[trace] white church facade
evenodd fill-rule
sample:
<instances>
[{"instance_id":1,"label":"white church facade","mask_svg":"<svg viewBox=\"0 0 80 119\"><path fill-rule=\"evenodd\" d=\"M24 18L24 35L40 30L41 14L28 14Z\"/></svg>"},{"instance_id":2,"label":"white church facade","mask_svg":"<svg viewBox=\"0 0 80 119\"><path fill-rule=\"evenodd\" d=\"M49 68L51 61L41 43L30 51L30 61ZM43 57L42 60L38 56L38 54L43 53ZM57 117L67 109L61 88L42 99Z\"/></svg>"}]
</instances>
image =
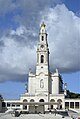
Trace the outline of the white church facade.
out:
<instances>
[{"instance_id":1,"label":"white church facade","mask_svg":"<svg viewBox=\"0 0 80 119\"><path fill-rule=\"evenodd\" d=\"M80 99L67 99L65 98L66 94L66 89L67 88L63 89L63 81L60 74L59 73L57 68L55 72L55 73L50 72L49 63L49 50L47 38L46 25L45 27L44 21L41 25L39 35L39 41L37 49L37 56L36 71L34 75L31 70L29 71L28 84L27 90L26 93L21 95L20 100L4 100L5 104L6 104L6 108L10 108L11 107L15 109L16 108L21 110L26 111L30 113L40 113L38 112L45 113L47 111L61 110L65 110L66 108L70 109L71 108L80 110ZM70 106L73 105L72 107Z\"/></svg>"},{"instance_id":2,"label":"white church facade","mask_svg":"<svg viewBox=\"0 0 80 119\"><path fill-rule=\"evenodd\" d=\"M29 71L28 88L28 92L27 92L23 95L21 97L21 101L25 100L27 102L44 102L44 106L43 109L45 106L45 110L48 110L50 107L50 109L59 108L65 109L64 100L65 96L63 90L63 82L59 73L57 69L56 68L56 72L54 74L50 72L49 67L49 51L47 39L47 33L46 31L44 21L41 25L39 36L39 41L37 49L37 58L36 69L36 73L34 74L30 71L32 70ZM51 102L54 103L54 106L50 104L49 106L50 101ZM34 108L39 108L35 106ZM60 105L58 104L61 103Z\"/></svg>"}]
</instances>

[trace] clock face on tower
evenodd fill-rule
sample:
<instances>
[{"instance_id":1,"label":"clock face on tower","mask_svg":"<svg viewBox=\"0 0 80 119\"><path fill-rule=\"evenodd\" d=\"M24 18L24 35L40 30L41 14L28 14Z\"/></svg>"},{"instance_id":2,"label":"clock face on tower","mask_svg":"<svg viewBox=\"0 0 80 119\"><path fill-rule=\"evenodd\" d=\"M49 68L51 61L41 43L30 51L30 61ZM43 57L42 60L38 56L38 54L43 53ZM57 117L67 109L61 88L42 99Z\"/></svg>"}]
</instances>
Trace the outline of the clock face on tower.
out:
<instances>
[{"instance_id":1,"label":"clock face on tower","mask_svg":"<svg viewBox=\"0 0 80 119\"><path fill-rule=\"evenodd\" d=\"M41 49L44 49L44 45L41 45Z\"/></svg>"}]
</instances>

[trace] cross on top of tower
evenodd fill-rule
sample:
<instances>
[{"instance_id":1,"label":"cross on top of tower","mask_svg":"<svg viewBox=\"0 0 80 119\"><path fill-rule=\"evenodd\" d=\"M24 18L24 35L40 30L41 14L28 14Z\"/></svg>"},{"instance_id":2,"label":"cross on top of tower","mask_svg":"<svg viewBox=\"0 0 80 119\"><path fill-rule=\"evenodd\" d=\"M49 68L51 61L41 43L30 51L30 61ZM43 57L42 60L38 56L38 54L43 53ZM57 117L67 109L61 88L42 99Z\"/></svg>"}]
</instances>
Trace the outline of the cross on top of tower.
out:
<instances>
[{"instance_id":1,"label":"cross on top of tower","mask_svg":"<svg viewBox=\"0 0 80 119\"><path fill-rule=\"evenodd\" d=\"M46 31L45 26L46 26L44 22L42 22L40 29L40 33L46 33Z\"/></svg>"},{"instance_id":2,"label":"cross on top of tower","mask_svg":"<svg viewBox=\"0 0 80 119\"><path fill-rule=\"evenodd\" d=\"M41 27L45 27L46 26L44 22L44 20L41 25Z\"/></svg>"}]
</instances>

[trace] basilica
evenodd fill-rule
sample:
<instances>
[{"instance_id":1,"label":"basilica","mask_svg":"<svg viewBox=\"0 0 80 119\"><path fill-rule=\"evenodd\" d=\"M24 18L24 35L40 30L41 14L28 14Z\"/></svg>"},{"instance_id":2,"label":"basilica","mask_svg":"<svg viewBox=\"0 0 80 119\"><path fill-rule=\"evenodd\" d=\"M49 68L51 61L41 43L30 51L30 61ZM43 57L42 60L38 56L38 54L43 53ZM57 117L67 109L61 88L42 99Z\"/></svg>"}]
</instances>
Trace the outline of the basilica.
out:
<instances>
[{"instance_id":1,"label":"basilica","mask_svg":"<svg viewBox=\"0 0 80 119\"><path fill-rule=\"evenodd\" d=\"M72 99L66 98L67 95L66 84L64 88L63 87L63 81L61 76L57 68L54 73L50 71L49 64L49 56L50 52L49 51L47 35L46 26L44 22L43 21L40 27L39 36L39 40L36 53L37 59L36 66L36 70L35 75L31 70L31 69L29 70L28 81L27 89L25 93L21 95L19 100L4 100L3 104L2 109L6 107L7 109L11 108L16 109L18 109L25 112L34 113L43 113L56 110L60 110L65 111L66 109L70 109L80 111L80 99Z\"/></svg>"},{"instance_id":2,"label":"basilica","mask_svg":"<svg viewBox=\"0 0 80 119\"><path fill-rule=\"evenodd\" d=\"M23 95L22 95L21 99L23 102L23 100L27 102L34 102L34 107L30 106L29 107L29 111L35 111L36 108L37 112L43 111L42 112L45 110L46 112L50 107L51 109L58 108L63 108L63 109L65 108L64 103L64 97L65 97L63 89L63 82L60 75L58 71L58 70L57 68L55 73L50 72L49 67L49 50L47 38L46 26L43 21L43 23L41 25L39 35L39 41L37 49L37 58L36 69L36 73L34 74L30 71L32 70L29 71L28 88L28 92ZM36 107L36 103L37 101L37 105ZM54 105L52 104L53 102L54 104ZM51 104L49 103L52 102ZM42 104L44 105L39 105ZM25 98L26 96L26 100ZM35 109L32 109L33 108Z\"/></svg>"}]
</instances>

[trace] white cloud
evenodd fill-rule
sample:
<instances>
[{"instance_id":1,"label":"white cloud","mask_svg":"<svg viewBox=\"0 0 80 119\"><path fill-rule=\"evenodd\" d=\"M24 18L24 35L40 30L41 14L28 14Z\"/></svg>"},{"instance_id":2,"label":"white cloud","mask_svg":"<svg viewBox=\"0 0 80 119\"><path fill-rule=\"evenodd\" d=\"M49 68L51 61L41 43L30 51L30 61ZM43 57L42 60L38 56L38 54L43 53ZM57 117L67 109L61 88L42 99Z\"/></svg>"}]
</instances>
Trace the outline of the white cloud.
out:
<instances>
[{"instance_id":1,"label":"white cloud","mask_svg":"<svg viewBox=\"0 0 80 119\"><path fill-rule=\"evenodd\" d=\"M67 9L65 5L57 5L53 10L52 8L47 10L47 14L45 10L45 19L46 17L45 21L47 25L48 34L49 34L48 40L51 54L50 56L51 60L50 58L51 63L50 63L52 67L50 68L55 69L56 67L60 69L60 71L64 72L68 72L79 71L80 69L80 52L79 54L80 48L80 18L76 16L75 15L75 14Z\"/></svg>"},{"instance_id":2,"label":"white cloud","mask_svg":"<svg viewBox=\"0 0 80 119\"><path fill-rule=\"evenodd\" d=\"M25 26L35 28L35 26L39 27L37 25L39 24L41 17L39 13L43 11L44 11L45 8L53 7L57 5L55 4L58 4L62 2L62 0L33 0L35 1L31 0L17 0L16 3L16 7L17 5L20 11L21 11L20 14L15 15L15 17L14 18L17 23L22 24Z\"/></svg>"},{"instance_id":3,"label":"white cloud","mask_svg":"<svg viewBox=\"0 0 80 119\"><path fill-rule=\"evenodd\" d=\"M29 70L29 68L35 69L36 57L36 45L35 45L36 43L34 39L35 39L37 34L36 35L35 31L27 29L26 28L25 26L21 26L19 27L15 30L9 30L11 31L7 34L9 35L4 35L4 36L0 38L0 43L4 42L3 43L3 45L4 46L0 47L1 48L0 53L0 81L11 80L15 79L14 80L14 81L17 80L15 81L21 80L19 81L25 80L25 73L26 75L26 80L27 78L27 74Z\"/></svg>"},{"instance_id":4,"label":"white cloud","mask_svg":"<svg viewBox=\"0 0 80 119\"><path fill-rule=\"evenodd\" d=\"M3 47L1 47L0 54L0 81L2 82L6 80L19 81L25 81L25 78L27 81L27 74L29 70L29 68L32 68L34 70L35 65L36 61L36 48L35 43L33 44L34 43L28 40L31 40L27 37L29 37L28 34L30 34L30 30L29 32L24 26L21 26L19 27L15 30L11 30L8 36L7 35L2 37L0 40L1 41L3 41ZM34 36L35 32L34 31L32 35L34 39ZM33 45L33 46L30 45L34 44ZM31 32L32 34L32 31ZM25 37L22 37L23 36ZM21 40L23 41L20 41Z\"/></svg>"},{"instance_id":5,"label":"white cloud","mask_svg":"<svg viewBox=\"0 0 80 119\"><path fill-rule=\"evenodd\" d=\"M23 26L21 26L17 28L15 32L15 30L11 30L11 33L9 34L14 35L18 35L18 36L22 35L26 32L26 28Z\"/></svg>"},{"instance_id":6,"label":"white cloud","mask_svg":"<svg viewBox=\"0 0 80 119\"><path fill-rule=\"evenodd\" d=\"M0 67L4 68L7 72L9 69L9 72L14 73L18 73L23 74L27 72L28 72L29 68L29 66L33 67L34 63L33 65L33 62L35 58L34 58L36 50L36 49L35 47L31 49L29 46L25 46L23 47L17 42L13 39L8 37L9 38L4 37L3 38L5 42L4 41L4 46L2 52L0 54ZM31 56L33 56L33 60L32 59L31 61Z\"/></svg>"},{"instance_id":7,"label":"white cloud","mask_svg":"<svg viewBox=\"0 0 80 119\"><path fill-rule=\"evenodd\" d=\"M17 30L12 30L10 31L10 35L14 36L13 35L15 36L16 34L18 37L24 35L25 37L26 33L28 35L32 35L34 37L38 36L37 35L35 31L31 29L26 29L26 27L22 25L17 28L15 29Z\"/></svg>"},{"instance_id":8,"label":"white cloud","mask_svg":"<svg viewBox=\"0 0 80 119\"><path fill-rule=\"evenodd\" d=\"M57 5L54 9L52 8L45 8L47 9L43 11L43 14L45 14L45 22L47 27L48 35L48 40L50 51L50 64L51 70L55 70L53 69L58 68L63 72L70 72L79 71L80 69L80 65L79 67L80 61L80 52L79 54L80 48L80 29L79 24L80 26L80 18L76 16L75 15L74 13L68 10L65 6L66 5ZM32 27L29 29L23 25L23 22L22 25L17 28L14 30L12 29L9 33L9 35L3 35L3 36L0 40L4 45L1 47L0 48L0 73L1 71L0 77L0 81L8 79L13 80L14 79L10 77L13 76L15 81L16 80L21 77L17 77L16 75L23 75L28 73L29 68L31 68L34 70L36 62L36 41L40 41L37 38L38 32L34 31L34 30ZM37 29L36 25L35 28L36 29Z\"/></svg>"}]
</instances>

